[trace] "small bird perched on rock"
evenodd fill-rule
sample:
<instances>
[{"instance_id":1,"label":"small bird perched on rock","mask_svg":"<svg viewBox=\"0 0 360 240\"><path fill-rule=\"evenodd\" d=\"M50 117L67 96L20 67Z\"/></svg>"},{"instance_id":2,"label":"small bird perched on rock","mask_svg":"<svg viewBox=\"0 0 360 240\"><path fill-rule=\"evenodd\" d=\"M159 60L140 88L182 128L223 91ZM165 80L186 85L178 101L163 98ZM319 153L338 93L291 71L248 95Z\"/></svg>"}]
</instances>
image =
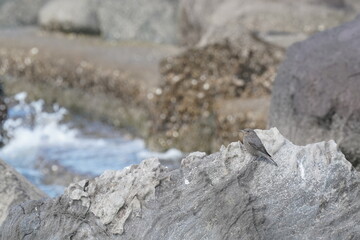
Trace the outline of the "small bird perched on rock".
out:
<instances>
[{"instance_id":1,"label":"small bird perched on rock","mask_svg":"<svg viewBox=\"0 0 360 240\"><path fill-rule=\"evenodd\" d=\"M257 135L255 131L252 129L245 129L240 131L244 134L243 143L247 151L254 156L259 157L263 157L278 166L276 162L272 159L272 156L268 153L260 139Z\"/></svg>"}]
</instances>

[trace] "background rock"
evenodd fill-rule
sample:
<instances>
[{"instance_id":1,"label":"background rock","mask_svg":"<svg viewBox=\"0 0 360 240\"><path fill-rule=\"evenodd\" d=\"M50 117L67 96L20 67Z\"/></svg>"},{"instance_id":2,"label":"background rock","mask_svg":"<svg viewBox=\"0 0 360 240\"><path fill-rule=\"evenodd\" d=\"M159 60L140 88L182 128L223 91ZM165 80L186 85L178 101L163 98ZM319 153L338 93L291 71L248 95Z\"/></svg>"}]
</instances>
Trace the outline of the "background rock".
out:
<instances>
[{"instance_id":1,"label":"background rock","mask_svg":"<svg viewBox=\"0 0 360 240\"><path fill-rule=\"evenodd\" d=\"M34 186L20 174L11 167L4 162L5 161L0 160L0 226L7 216L9 210L11 206L16 205L28 200L34 200L46 197L46 195Z\"/></svg>"},{"instance_id":2,"label":"background rock","mask_svg":"<svg viewBox=\"0 0 360 240\"><path fill-rule=\"evenodd\" d=\"M359 217L360 177L337 147L334 141L324 142L302 146L297 146L286 140L275 128L268 131L258 131L259 136L280 167L276 167L265 161L254 160L239 143L233 143L214 154L208 156L204 153L196 152L183 159L181 169L170 171L163 168L156 159L150 159L122 171L110 171L93 180L79 182L69 187L64 195L54 201L50 199L42 202L31 201L14 208L2 227L3 239L12 239L21 237L27 234L27 239L36 239L39 235L44 239L55 236L61 238L70 236L74 239L84 239L84 236L106 237L111 239L240 239L282 239L290 237L296 239L356 239L360 237L360 227L356 224Z\"/></svg>"},{"instance_id":3,"label":"background rock","mask_svg":"<svg viewBox=\"0 0 360 240\"><path fill-rule=\"evenodd\" d=\"M40 9L48 0L0 0L0 27L11 27L23 25L35 25L37 22L37 16Z\"/></svg>"},{"instance_id":4,"label":"background rock","mask_svg":"<svg viewBox=\"0 0 360 240\"><path fill-rule=\"evenodd\" d=\"M29 1L21 0L0 0L0 27L10 27L22 25L32 25L36 24L39 15L40 24L46 28L52 30L57 30L69 32L95 33L97 34L101 32L104 38L112 40L133 40L172 44L176 44L179 38L178 29L178 0L156 0L151 2L143 0L124 0L120 1L112 0L79 0L75 1L67 0L55 0L48 2L48 0L33 0Z\"/></svg>"},{"instance_id":5,"label":"background rock","mask_svg":"<svg viewBox=\"0 0 360 240\"><path fill-rule=\"evenodd\" d=\"M261 0L191 1L180 1L179 11L180 17L180 30L183 44L192 47L183 53L165 60L161 63L162 83L153 93L155 101L155 120L150 147L162 150L172 147L176 147L188 152L196 149L201 151L214 152L221 144L231 142L239 138L238 131L244 128L264 128L268 123L268 109L273 80L279 63L282 59L284 50L293 43L306 39L309 35L336 25L353 18L356 12L355 7L351 2L313 0L293 2L288 0L268 1ZM244 107L251 102L252 109Z\"/></svg>"},{"instance_id":6,"label":"background rock","mask_svg":"<svg viewBox=\"0 0 360 240\"><path fill-rule=\"evenodd\" d=\"M294 45L288 51L286 60L279 69L274 86L270 113L270 126L277 126L286 137L298 144L304 144L325 139L335 139L346 156L354 165L359 167L360 157L359 145L360 141L360 98L359 93L360 89L359 80L360 74L359 55L359 44L357 40L360 36L360 17L353 21L336 28L320 33L305 41Z\"/></svg>"},{"instance_id":7,"label":"background rock","mask_svg":"<svg viewBox=\"0 0 360 240\"><path fill-rule=\"evenodd\" d=\"M165 58L160 65L160 70L162 74L162 83L152 94L155 108L153 113L154 119L151 147L160 146L164 149L175 147L187 152L196 150L211 152L215 151L224 143L235 141L239 138L239 130L247 127L254 128L264 128L267 123L267 117L269 97L277 66L282 58L283 50L259 41L250 34L248 30L243 29L243 36L233 41L219 38L216 42L201 47L191 48L177 56ZM252 108L243 107L251 102Z\"/></svg>"},{"instance_id":8,"label":"background rock","mask_svg":"<svg viewBox=\"0 0 360 240\"><path fill-rule=\"evenodd\" d=\"M178 39L177 28L177 10L178 0L155 0L151 1L143 0L124 0L120 1L114 0L99 0L97 3L99 21L100 21L102 35L107 39L118 40L136 40L163 43L176 43Z\"/></svg>"},{"instance_id":9,"label":"background rock","mask_svg":"<svg viewBox=\"0 0 360 240\"><path fill-rule=\"evenodd\" d=\"M31 28L23 29L0 30L0 72L7 94L15 94L21 91L27 91L30 100L42 99L49 104L56 102L70 111L74 114L78 114L103 121L120 128L125 128L135 135L147 139L150 125L148 92L160 83L160 75L158 67L158 62L165 57L177 54L179 50L175 47L156 44L130 43L109 44L94 38L78 37L70 38L60 34L49 34Z\"/></svg>"},{"instance_id":10,"label":"background rock","mask_svg":"<svg viewBox=\"0 0 360 240\"><path fill-rule=\"evenodd\" d=\"M49 2L40 10L39 15L39 24L46 29L50 30L54 30L68 32L83 33L100 34L100 26L97 15L95 6L92 4L91 0L54 0Z\"/></svg>"},{"instance_id":11,"label":"background rock","mask_svg":"<svg viewBox=\"0 0 360 240\"><path fill-rule=\"evenodd\" d=\"M181 40L183 44L192 46L200 42L205 43L210 41L218 35L212 35L211 32L224 31L223 38L231 37L237 31L228 31L227 29L245 28L254 32L267 33L275 33L298 36L301 33L309 34L336 26L355 17L356 13L355 9L357 4L351 2L314 0L302 1L278 0L280 1L257 0L228 0L224 1L216 0L199 0L194 1L182 0L180 3L180 18ZM291 41L296 41L296 38Z\"/></svg>"}]
</instances>

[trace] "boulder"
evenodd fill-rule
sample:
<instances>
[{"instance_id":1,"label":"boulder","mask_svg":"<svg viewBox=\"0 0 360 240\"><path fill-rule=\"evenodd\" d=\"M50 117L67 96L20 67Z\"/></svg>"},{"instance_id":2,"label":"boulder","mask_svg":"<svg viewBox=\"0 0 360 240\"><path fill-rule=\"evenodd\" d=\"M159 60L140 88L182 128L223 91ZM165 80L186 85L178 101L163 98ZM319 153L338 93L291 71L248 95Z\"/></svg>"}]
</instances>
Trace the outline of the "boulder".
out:
<instances>
[{"instance_id":1,"label":"boulder","mask_svg":"<svg viewBox=\"0 0 360 240\"><path fill-rule=\"evenodd\" d=\"M285 40L287 46L289 41L292 42L302 39L302 34L309 34L329 28L340 24L355 17L356 13L354 4L351 2L346 3L341 0L330 1L318 0L295 1L287 0L224 0L196 0L191 1L187 0L182 0L180 3L180 23L181 41L183 44L192 46L200 42L205 43L219 36L210 33L224 31L223 37L231 37L234 32L226 29L245 28L258 33L260 38L265 35L274 33L283 35L278 45L283 46ZM263 40L267 40L266 36Z\"/></svg>"},{"instance_id":2,"label":"boulder","mask_svg":"<svg viewBox=\"0 0 360 240\"><path fill-rule=\"evenodd\" d=\"M69 32L81 33L100 34L100 25L98 19L96 10L94 4L92 4L91 0L54 0L49 2L40 10L39 15L39 24L44 28L50 30Z\"/></svg>"},{"instance_id":3,"label":"boulder","mask_svg":"<svg viewBox=\"0 0 360 240\"><path fill-rule=\"evenodd\" d=\"M357 0L333 0L336 2L340 2L340 4L342 4L346 6L351 6L351 8L352 8L357 12L359 12L360 10L360 2ZM322 0L325 1L327 0Z\"/></svg>"},{"instance_id":4,"label":"boulder","mask_svg":"<svg viewBox=\"0 0 360 240\"><path fill-rule=\"evenodd\" d=\"M360 227L357 223L359 218L360 176L339 150L334 141L323 142L301 146L296 146L282 136L276 128L266 131L257 131L265 146L279 165L279 168L267 162L256 159L246 152L242 144L236 142L221 148L220 152L209 155L199 152L192 153L182 160L181 168L171 171L161 166L157 159L150 159L121 171L108 171L101 176L92 180L85 180L69 186L64 195L58 198L39 201L30 201L14 207L2 227L2 239L22 239L25 235L27 239L63 239L71 237L73 239L169 239L288 239L358 239L360 235Z\"/></svg>"},{"instance_id":5,"label":"boulder","mask_svg":"<svg viewBox=\"0 0 360 240\"><path fill-rule=\"evenodd\" d=\"M177 32L177 10L178 0L154 0L150 1L144 0L124 0L120 1L114 0L98 0L97 3L98 14L101 27L101 33L106 39L117 40L136 40L163 43L176 43L178 39Z\"/></svg>"},{"instance_id":6,"label":"boulder","mask_svg":"<svg viewBox=\"0 0 360 240\"><path fill-rule=\"evenodd\" d=\"M161 86L154 91L157 118L153 127L151 147L161 146L163 150L173 146L186 151L199 150L209 152L216 151L221 144L236 140L240 136L235 133L244 128L264 128L268 124L269 100L278 65L282 60L284 50L293 43L305 39L311 34L339 24L354 17L354 8L348 3L336 0L332 1L312 0L301 1L279 0L274 1L262 0L227 0L223 1L213 0L185 1L180 1L179 13L180 17L180 27L183 44L191 47L177 56L165 59L160 65L163 78ZM185 139L189 146L184 146L179 139ZM245 107L250 101L252 107ZM225 110L232 108L232 111Z\"/></svg>"},{"instance_id":7,"label":"boulder","mask_svg":"<svg viewBox=\"0 0 360 240\"><path fill-rule=\"evenodd\" d=\"M177 25L178 11L178 0L156 0L151 2L143 0L124 0L120 1L112 0L79 0L75 1L69 0L52 0L42 8L39 14L39 23L46 29L50 30L80 33L88 33L97 34L101 33L104 38L110 40L133 41L131 40L161 43L176 44L178 40L178 29Z\"/></svg>"},{"instance_id":8,"label":"boulder","mask_svg":"<svg viewBox=\"0 0 360 240\"><path fill-rule=\"evenodd\" d=\"M268 123L269 100L278 64L282 61L284 50L295 42L304 40L311 34L339 24L355 16L355 7L350 3L346 3L340 0L327 1L319 0L294 1L288 0L227 0L223 1L215 0L206 0L192 1L182 0L179 7L180 27L183 44L190 47L177 56L165 59L160 65L162 76L161 85L149 95L155 99L155 120L149 146L162 150L175 147L187 152L195 150L210 152L216 151L221 144L236 140L239 136L237 132L244 128L265 128ZM251 103L251 107L246 107L247 103Z\"/></svg>"},{"instance_id":9,"label":"boulder","mask_svg":"<svg viewBox=\"0 0 360 240\"><path fill-rule=\"evenodd\" d=\"M37 19L38 13L41 8L45 3L50 0L30 0L32 1L26 0L0 0L0 27L11 27L23 25L34 25L37 23Z\"/></svg>"},{"instance_id":10,"label":"boulder","mask_svg":"<svg viewBox=\"0 0 360 240\"><path fill-rule=\"evenodd\" d=\"M4 161L0 160L0 226L7 216L9 210L11 206L16 205L28 200L37 200L46 197L46 194L41 191L34 186L15 170L7 164Z\"/></svg>"},{"instance_id":11,"label":"boulder","mask_svg":"<svg viewBox=\"0 0 360 240\"><path fill-rule=\"evenodd\" d=\"M288 138L298 144L304 144L325 139L333 139L337 142L349 161L359 168L360 158L359 146L360 142L360 87L359 83L360 79L359 50L359 44L357 40L360 36L360 17L355 20L336 28L318 34L305 41L295 44L288 50L286 60L279 69L273 88L273 93L270 112L270 126L276 126Z\"/></svg>"}]
</instances>

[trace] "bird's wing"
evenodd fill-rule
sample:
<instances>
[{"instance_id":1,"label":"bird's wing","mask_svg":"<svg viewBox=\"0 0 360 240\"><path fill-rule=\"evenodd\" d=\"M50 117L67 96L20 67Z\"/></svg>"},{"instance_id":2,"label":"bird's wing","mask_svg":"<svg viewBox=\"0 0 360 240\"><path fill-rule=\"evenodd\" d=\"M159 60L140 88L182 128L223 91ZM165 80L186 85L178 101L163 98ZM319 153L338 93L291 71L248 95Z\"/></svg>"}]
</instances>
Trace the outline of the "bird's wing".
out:
<instances>
[{"instance_id":1,"label":"bird's wing","mask_svg":"<svg viewBox=\"0 0 360 240\"><path fill-rule=\"evenodd\" d=\"M250 145L255 149L264 153L270 157L272 156L268 153L260 139L256 134L253 140L253 142L249 142Z\"/></svg>"}]
</instances>

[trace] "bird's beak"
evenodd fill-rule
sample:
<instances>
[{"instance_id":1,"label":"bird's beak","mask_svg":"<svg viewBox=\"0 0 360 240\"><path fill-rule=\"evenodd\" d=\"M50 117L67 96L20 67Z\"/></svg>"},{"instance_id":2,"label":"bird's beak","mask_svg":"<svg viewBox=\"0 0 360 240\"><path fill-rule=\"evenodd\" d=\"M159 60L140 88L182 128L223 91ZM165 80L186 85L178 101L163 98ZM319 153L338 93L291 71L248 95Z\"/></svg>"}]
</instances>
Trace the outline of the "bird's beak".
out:
<instances>
[{"instance_id":1,"label":"bird's beak","mask_svg":"<svg viewBox=\"0 0 360 240\"><path fill-rule=\"evenodd\" d=\"M244 130L240 130L241 133L245 133L245 131Z\"/></svg>"}]
</instances>

